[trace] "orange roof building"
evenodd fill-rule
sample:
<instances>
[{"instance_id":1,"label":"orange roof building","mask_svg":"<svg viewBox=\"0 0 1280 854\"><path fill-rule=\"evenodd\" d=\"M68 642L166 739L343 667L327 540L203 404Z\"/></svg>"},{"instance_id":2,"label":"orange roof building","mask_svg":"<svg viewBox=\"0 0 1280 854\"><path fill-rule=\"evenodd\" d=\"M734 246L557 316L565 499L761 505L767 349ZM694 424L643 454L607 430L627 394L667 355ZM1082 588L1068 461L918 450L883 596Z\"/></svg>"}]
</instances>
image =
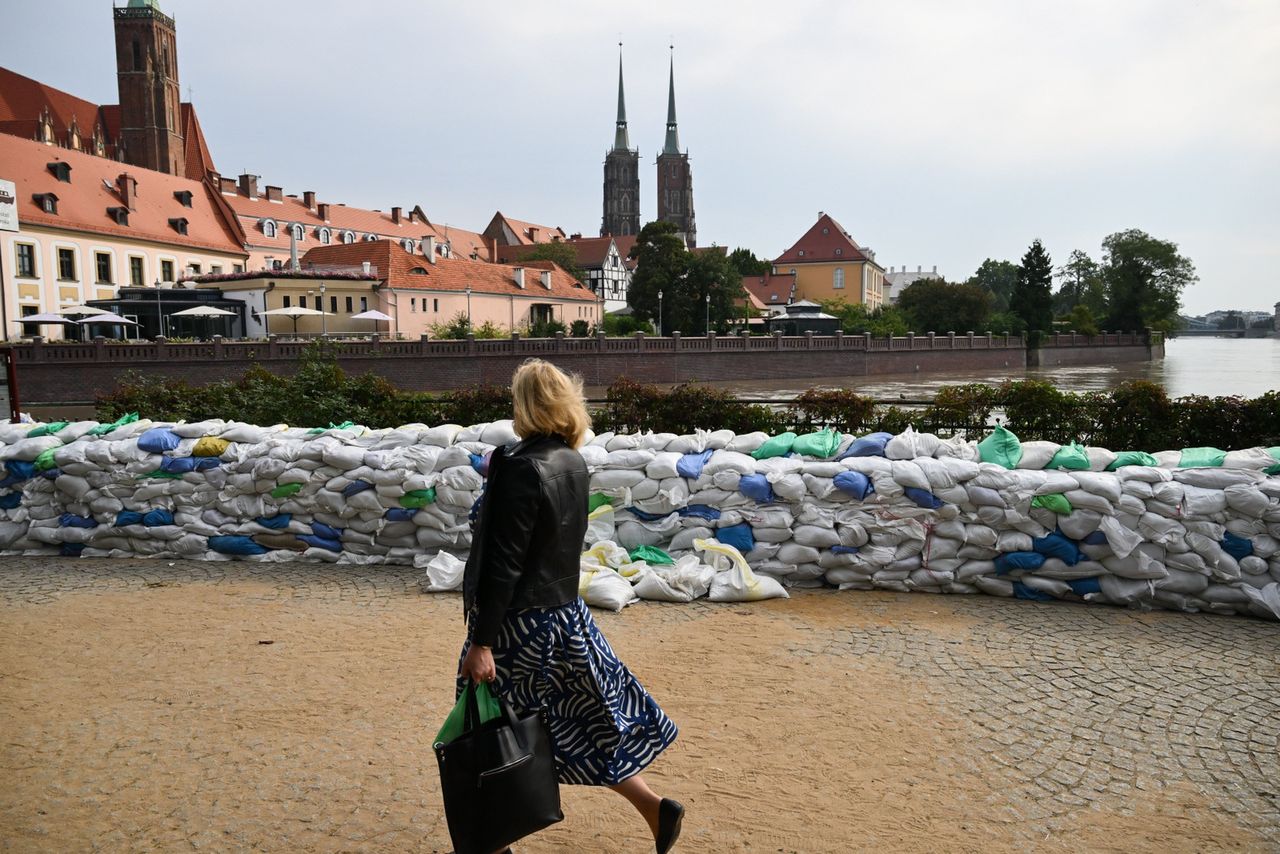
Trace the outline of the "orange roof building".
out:
<instances>
[{"instance_id":1,"label":"orange roof building","mask_svg":"<svg viewBox=\"0 0 1280 854\"><path fill-rule=\"evenodd\" d=\"M568 237L560 227L551 227L505 217L499 210L494 216L482 234L497 246L529 245L564 240Z\"/></svg>"},{"instance_id":2,"label":"orange roof building","mask_svg":"<svg viewBox=\"0 0 1280 854\"><path fill-rule=\"evenodd\" d=\"M863 304L872 310L883 305L884 268L877 263L873 251L857 244L846 230L828 214L820 212L817 222L792 246L772 261L774 274L783 273L795 276L795 298L819 303L824 300L842 299L852 304Z\"/></svg>"},{"instance_id":3,"label":"orange roof building","mask_svg":"<svg viewBox=\"0 0 1280 854\"><path fill-rule=\"evenodd\" d=\"M583 272L586 285L591 292L604 299L606 312L618 311L626 307L628 291L635 263L628 260L618 245L618 238L609 237L589 238L573 235L562 243L573 248L576 254L576 266ZM523 244L512 246L498 246L495 250L495 260L500 263L515 264L525 260L542 244ZM633 236L628 243L634 245Z\"/></svg>"}]
</instances>

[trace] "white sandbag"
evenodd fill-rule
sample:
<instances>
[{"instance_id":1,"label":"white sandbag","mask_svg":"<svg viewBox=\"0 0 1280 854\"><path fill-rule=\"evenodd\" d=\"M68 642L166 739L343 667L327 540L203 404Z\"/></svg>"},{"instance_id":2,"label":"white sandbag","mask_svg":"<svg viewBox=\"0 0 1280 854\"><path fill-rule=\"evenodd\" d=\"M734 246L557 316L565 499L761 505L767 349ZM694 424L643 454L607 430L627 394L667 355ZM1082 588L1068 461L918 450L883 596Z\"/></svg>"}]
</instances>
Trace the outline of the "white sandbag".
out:
<instances>
[{"instance_id":1,"label":"white sandbag","mask_svg":"<svg viewBox=\"0 0 1280 854\"><path fill-rule=\"evenodd\" d=\"M662 451L656 453L645 468L645 472L648 477L657 480L662 480L677 477L679 473L677 467L683 455L674 452Z\"/></svg>"},{"instance_id":2,"label":"white sandbag","mask_svg":"<svg viewBox=\"0 0 1280 854\"><path fill-rule=\"evenodd\" d=\"M606 503L590 513L588 517L588 522L584 543L592 543L615 540L616 524L614 508Z\"/></svg>"},{"instance_id":3,"label":"white sandbag","mask_svg":"<svg viewBox=\"0 0 1280 854\"><path fill-rule=\"evenodd\" d=\"M778 580L755 574L737 549L710 539L695 541L695 551L703 553L704 559L716 572L709 591L710 601L756 601L774 598L790 598Z\"/></svg>"},{"instance_id":4,"label":"white sandbag","mask_svg":"<svg viewBox=\"0 0 1280 854\"><path fill-rule=\"evenodd\" d=\"M770 438L767 433L759 431L736 435L726 446L726 450L738 453L749 454L757 449Z\"/></svg>"},{"instance_id":5,"label":"white sandbag","mask_svg":"<svg viewBox=\"0 0 1280 854\"><path fill-rule=\"evenodd\" d=\"M580 572L579 595L590 606L605 608L617 612L638 599L637 595L631 583L612 569L591 569Z\"/></svg>"},{"instance_id":6,"label":"white sandbag","mask_svg":"<svg viewBox=\"0 0 1280 854\"><path fill-rule=\"evenodd\" d=\"M715 572L713 568L700 562L696 556L688 555L678 559L673 566L652 566L636 580L633 589L640 599L671 602L688 602L708 594Z\"/></svg>"},{"instance_id":7,"label":"white sandbag","mask_svg":"<svg viewBox=\"0 0 1280 854\"><path fill-rule=\"evenodd\" d=\"M1090 464L1090 471L1097 472L1104 472L1111 464L1115 462L1118 456L1115 452L1104 448L1087 446L1085 450Z\"/></svg>"},{"instance_id":8,"label":"white sandbag","mask_svg":"<svg viewBox=\"0 0 1280 854\"><path fill-rule=\"evenodd\" d=\"M1026 441L1020 443L1022 452L1020 460L1017 465L1017 469L1041 470L1047 467L1062 446L1057 443L1046 441Z\"/></svg>"},{"instance_id":9,"label":"white sandbag","mask_svg":"<svg viewBox=\"0 0 1280 854\"><path fill-rule=\"evenodd\" d=\"M446 551L440 551L428 560L425 566L426 571L421 584L422 588L425 592L443 592L460 590L462 586L465 567L465 562Z\"/></svg>"},{"instance_id":10,"label":"white sandbag","mask_svg":"<svg viewBox=\"0 0 1280 854\"><path fill-rule=\"evenodd\" d=\"M891 460L912 460L922 457L932 457L940 444L937 436L927 433L918 433L909 425L905 431L889 440L885 447L885 456Z\"/></svg>"},{"instance_id":11,"label":"white sandbag","mask_svg":"<svg viewBox=\"0 0 1280 854\"><path fill-rule=\"evenodd\" d=\"M720 472L733 471L740 475L756 473L756 461L746 454L728 450L715 451L703 467L703 473L712 476Z\"/></svg>"}]
</instances>

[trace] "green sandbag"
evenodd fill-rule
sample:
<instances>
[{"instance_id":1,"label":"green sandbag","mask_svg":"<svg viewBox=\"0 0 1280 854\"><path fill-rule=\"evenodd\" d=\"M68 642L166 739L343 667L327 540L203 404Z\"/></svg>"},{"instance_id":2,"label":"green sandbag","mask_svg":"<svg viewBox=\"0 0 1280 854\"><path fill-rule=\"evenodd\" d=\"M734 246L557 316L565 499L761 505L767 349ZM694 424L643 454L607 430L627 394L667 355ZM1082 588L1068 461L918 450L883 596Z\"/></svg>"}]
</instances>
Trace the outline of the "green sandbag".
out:
<instances>
[{"instance_id":1,"label":"green sandbag","mask_svg":"<svg viewBox=\"0 0 1280 854\"><path fill-rule=\"evenodd\" d=\"M138 421L139 417L137 413L129 413L122 416L114 422L107 424L100 424L89 431L87 435L96 436L106 435L119 427Z\"/></svg>"},{"instance_id":2,"label":"green sandbag","mask_svg":"<svg viewBox=\"0 0 1280 854\"><path fill-rule=\"evenodd\" d=\"M1216 448L1208 447L1199 447L1197 448L1187 448L1182 450L1179 466L1181 468L1208 467L1221 467L1225 461L1226 452Z\"/></svg>"},{"instance_id":3,"label":"green sandbag","mask_svg":"<svg viewBox=\"0 0 1280 854\"><path fill-rule=\"evenodd\" d=\"M1085 471L1089 470L1090 466L1089 458L1085 448L1073 441L1071 444L1062 446L1054 456L1046 468L1051 469L1076 470Z\"/></svg>"},{"instance_id":4,"label":"green sandbag","mask_svg":"<svg viewBox=\"0 0 1280 854\"><path fill-rule=\"evenodd\" d=\"M1003 426L997 426L994 432L977 445L981 461L997 464L1007 469L1015 469L1023 456L1020 442L1017 436Z\"/></svg>"},{"instance_id":5,"label":"green sandbag","mask_svg":"<svg viewBox=\"0 0 1280 854\"><path fill-rule=\"evenodd\" d=\"M1116 460L1107 466L1107 471L1114 471L1125 466L1144 466L1153 467L1158 465L1156 458L1150 454L1140 451L1122 451L1117 454Z\"/></svg>"},{"instance_id":6,"label":"green sandbag","mask_svg":"<svg viewBox=\"0 0 1280 854\"><path fill-rule=\"evenodd\" d=\"M326 432L329 430L344 430L355 426L353 421L347 420L338 425L330 422L328 428L313 428L307 431L309 436L315 436Z\"/></svg>"},{"instance_id":7,"label":"green sandbag","mask_svg":"<svg viewBox=\"0 0 1280 854\"><path fill-rule=\"evenodd\" d=\"M589 496L588 513L593 513L602 506L609 505L613 502L608 495L601 493L593 493Z\"/></svg>"},{"instance_id":8,"label":"green sandbag","mask_svg":"<svg viewBox=\"0 0 1280 854\"><path fill-rule=\"evenodd\" d=\"M790 452L797 438L797 434L793 432L786 432L763 442L761 446L751 453L752 457L758 460L784 456Z\"/></svg>"},{"instance_id":9,"label":"green sandbag","mask_svg":"<svg viewBox=\"0 0 1280 854\"><path fill-rule=\"evenodd\" d=\"M66 421L59 421L40 425L28 432L27 438L35 438L43 436L55 434L66 428L70 423Z\"/></svg>"},{"instance_id":10,"label":"green sandbag","mask_svg":"<svg viewBox=\"0 0 1280 854\"><path fill-rule=\"evenodd\" d=\"M1267 449L1268 454L1278 461L1280 461L1280 445L1276 447L1272 447ZM1271 466L1264 470L1264 473L1269 475L1276 474L1280 474L1280 462L1275 465Z\"/></svg>"},{"instance_id":11,"label":"green sandbag","mask_svg":"<svg viewBox=\"0 0 1280 854\"><path fill-rule=\"evenodd\" d=\"M630 551L629 556L632 561L637 561L642 560L651 565L672 565L676 562L668 553L654 546L645 545L641 545Z\"/></svg>"},{"instance_id":12,"label":"green sandbag","mask_svg":"<svg viewBox=\"0 0 1280 854\"><path fill-rule=\"evenodd\" d=\"M1049 494L1043 495L1035 496L1030 504L1034 507L1039 507L1047 509L1059 515L1070 515L1073 511L1072 506L1063 494Z\"/></svg>"},{"instance_id":13,"label":"green sandbag","mask_svg":"<svg viewBox=\"0 0 1280 854\"><path fill-rule=\"evenodd\" d=\"M465 730L465 714L466 702L469 692L475 691L480 724L486 722L502 715L501 707L486 683L480 683L473 688L473 684L469 683L446 718L434 741L434 745L439 746L448 744L463 734Z\"/></svg>"},{"instance_id":14,"label":"green sandbag","mask_svg":"<svg viewBox=\"0 0 1280 854\"><path fill-rule=\"evenodd\" d=\"M794 442L791 448L791 452L822 459L826 459L834 455L838 449L842 439L841 434L831 429L825 429L817 432L798 437Z\"/></svg>"},{"instance_id":15,"label":"green sandbag","mask_svg":"<svg viewBox=\"0 0 1280 854\"><path fill-rule=\"evenodd\" d=\"M399 500L401 507L408 509L420 509L428 505L433 504L436 500L436 492L433 486L425 489L407 491Z\"/></svg>"},{"instance_id":16,"label":"green sandbag","mask_svg":"<svg viewBox=\"0 0 1280 854\"><path fill-rule=\"evenodd\" d=\"M159 469L139 476L142 478L165 479L171 479L175 480L182 479L183 474L175 472L167 472Z\"/></svg>"},{"instance_id":17,"label":"green sandbag","mask_svg":"<svg viewBox=\"0 0 1280 854\"><path fill-rule=\"evenodd\" d=\"M37 456L34 462L34 469L41 472L56 468L56 463L54 460L54 449L50 448L43 451Z\"/></svg>"},{"instance_id":18,"label":"green sandbag","mask_svg":"<svg viewBox=\"0 0 1280 854\"><path fill-rule=\"evenodd\" d=\"M302 489L303 484L297 482L279 485L272 490L270 496L277 499L284 498L294 495Z\"/></svg>"}]
</instances>

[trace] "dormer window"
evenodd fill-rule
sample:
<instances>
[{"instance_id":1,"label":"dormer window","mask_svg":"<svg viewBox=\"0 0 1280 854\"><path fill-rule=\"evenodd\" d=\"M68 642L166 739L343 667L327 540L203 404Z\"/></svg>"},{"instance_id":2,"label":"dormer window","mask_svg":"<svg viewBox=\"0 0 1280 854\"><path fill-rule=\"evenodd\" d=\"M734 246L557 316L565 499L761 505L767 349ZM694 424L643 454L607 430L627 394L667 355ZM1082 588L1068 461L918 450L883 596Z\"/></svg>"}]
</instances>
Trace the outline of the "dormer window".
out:
<instances>
[{"instance_id":1,"label":"dormer window","mask_svg":"<svg viewBox=\"0 0 1280 854\"><path fill-rule=\"evenodd\" d=\"M184 207L191 208L192 206L193 194L189 191L184 190L180 191L175 191L174 196Z\"/></svg>"},{"instance_id":2,"label":"dormer window","mask_svg":"<svg viewBox=\"0 0 1280 854\"><path fill-rule=\"evenodd\" d=\"M294 223L289 225L290 234L294 240L301 242L304 238L304 229L300 224Z\"/></svg>"},{"instance_id":3,"label":"dormer window","mask_svg":"<svg viewBox=\"0 0 1280 854\"><path fill-rule=\"evenodd\" d=\"M342 242L345 244L351 244L355 242L355 234L351 231L343 231L342 238Z\"/></svg>"},{"instance_id":4,"label":"dormer window","mask_svg":"<svg viewBox=\"0 0 1280 854\"><path fill-rule=\"evenodd\" d=\"M71 165L63 161L55 161L47 164L48 170L61 182L71 183Z\"/></svg>"},{"instance_id":5,"label":"dormer window","mask_svg":"<svg viewBox=\"0 0 1280 854\"><path fill-rule=\"evenodd\" d=\"M824 235L828 235L829 233L829 228L825 226L822 230L822 234Z\"/></svg>"},{"instance_id":6,"label":"dormer window","mask_svg":"<svg viewBox=\"0 0 1280 854\"><path fill-rule=\"evenodd\" d=\"M327 245L331 243L331 232L329 228L321 227L316 230L318 239L321 244Z\"/></svg>"},{"instance_id":7,"label":"dormer window","mask_svg":"<svg viewBox=\"0 0 1280 854\"><path fill-rule=\"evenodd\" d=\"M182 235L188 235L188 220L185 218L170 218L168 221L169 225L178 233Z\"/></svg>"},{"instance_id":8,"label":"dormer window","mask_svg":"<svg viewBox=\"0 0 1280 854\"><path fill-rule=\"evenodd\" d=\"M799 249L798 254L800 257L804 257L805 253L805 251L804 250L800 250Z\"/></svg>"},{"instance_id":9,"label":"dormer window","mask_svg":"<svg viewBox=\"0 0 1280 854\"><path fill-rule=\"evenodd\" d=\"M378 240L378 236L371 233L365 234L365 241L369 242L373 242Z\"/></svg>"},{"instance_id":10,"label":"dormer window","mask_svg":"<svg viewBox=\"0 0 1280 854\"><path fill-rule=\"evenodd\" d=\"M34 194L33 199L43 212L48 214L57 215L57 209L58 197L52 193L45 193L43 194Z\"/></svg>"},{"instance_id":11,"label":"dormer window","mask_svg":"<svg viewBox=\"0 0 1280 854\"><path fill-rule=\"evenodd\" d=\"M424 268L419 266L411 268L409 272L416 275L427 275L428 271Z\"/></svg>"},{"instance_id":12,"label":"dormer window","mask_svg":"<svg viewBox=\"0 0 1280 854\"><path fill-rule=\"evenodd\" d=\"M406 252L412 254L414 251L414 241L411 239L406 239L402 241L402 246Z\"/></svg>"},{"instance_id":13,"label":"dormer window","mask_svg":"<svg viewBox=\"0 0 1280 854\"><path fill-rule=\"evenodd\" d=\"M260 226L265 237L274 238L277 236L277 225L274 220L269 219L265 219L260 222Z\"/></svg>"},{"instance_id":14,"label":"dormer window","mask_svg":"<svg viewBox=\"0 0 1280 854\"><path fill-rule=\"evenodd\" d=\"M842 248L836 248L835 251L835 255L840 256L842 255Z\"/></svg>"},{"instance_id":15,"label":"dormer window","mask_svg":"<svg viewBox=\"0 0 1280 854\"><path fill-rule=\"evenodd\" d=\"M128 226L128 220L129 212L126 207L121 206L119 207L111 207L107 208L107 213L117 225Z\"/></svg>"}]
</instances>

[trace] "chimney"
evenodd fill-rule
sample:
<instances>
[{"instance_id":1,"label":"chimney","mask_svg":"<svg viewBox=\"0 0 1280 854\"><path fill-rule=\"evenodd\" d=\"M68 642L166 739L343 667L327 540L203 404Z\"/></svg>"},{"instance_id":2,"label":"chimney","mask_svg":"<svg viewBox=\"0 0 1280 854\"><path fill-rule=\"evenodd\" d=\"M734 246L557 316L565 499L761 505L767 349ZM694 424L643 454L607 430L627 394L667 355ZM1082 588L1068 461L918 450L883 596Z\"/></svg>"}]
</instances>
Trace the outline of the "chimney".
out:
<instances>
[{"instance_id":1,"label":"chimney","mask_svg":"<svg viewBox=\"0 0 1280 854\"><path fill-rule=\"evenodd\" d=\"M541 282L544 288L550 291L552 288L552 272L548 270L545 270L540 273Z\"/></svg>"},{"instance_id":2,"label":"chimney","mask_svg":"<svg viewBox=\"0 0 1280 854\"><path fill-rule=\"evenodd\" d=\"M254 200L258 199L258 191L257 186L258 176L252 175L246 173L239 176L238 188L241 193Z\"/></svg>"},{"instance_id":3,"label":"chimney","mask_svg":"<svg viewBox=\"0 0 1280 854\"><path fill-rule=\"evenodd\" d=\"M316 203L316 193L313 191L304 191L303 196L304 203L309 211L315 212L317 208Z\"/></svg>"},{"instance_id":4,"label":"chimney","mask_svg":"<svg viewBox=\"0 0 1280 854\"><path fill-rule=\"evenodd\" d=\"M436 264L436 237L433 235L427 235L422 238L423 249L429 263Z\"/></svg>"},{"instance_id":5,"label":"chimney","mask_svg":"<svg viewBox=\"0 0 1280 854\"><path fill-rule=\"evenodd\" d=\"M936 276L937 272L937 265L933 265L932 271L935 276Z\"/></svg>"},{"instance_id":6,"label":"chimney","mask_svg":"<svg viewBox=\"0 0 1280 854\"><path fill-rule=\"evenodd\" d=\"M523 267L514 267L514 280L517 287L521 289L525 289L525 272Z\"/></svg>"},{"instance_id":7,"label":"chimney","mask_svg":"<svg viewBox=\"0 0 1280 854\"><path fill-rule=\"evenodd\" d=\"M371 275L371 262L367 261L362 261L362 271L364 275Z\"/></svg>"},{"instance_id":8,"label":"chimney","mask_svg":"<svg viewBox=\"0 0 1280 854\"><path fill-rule=\"evenodd\" d=\"M283 200L282 188L267 185L266 190L266 195L268 200L274 202L282 202Z\"/></svg>"},{"instance_id":9,"label":"chimney","mask_svg":"<svg viewBox=\"0 0 1280 854\"><path fill-rule=\"evenodd\" d=\"M316 206L316 210L319 217L325 222L329 222L329 213L330 205L327 203L318 203Z\"/></svg>"},{"instance_id":10,"label":"chimney","mask_svg":"<svg viewBox=\"0 0 1280 854\"><path fill-rule=\"evenodd\" d=\"M402 215L402 208L398 206L391 208L391 218L393 223L397 225L401 223Z\"/></svg>"},{"instance_id":11,"label":"chimney","mask_svg":"<svg viewBox=\"0 0 1280 854\"><path fill-rule=\"evenodd\" d=\"M117 189L124 207L131 211L136 209L137 180L127 173L121 173L117 179Z\"/></svg>"},{"instance_id":12,"label":"chimney","mask_svg":"<svg viewBox=\"0 0 1280 854\"><path fill-rule=\"evenodd\" d=\"M225 177L219 177L218 181L221 194L229 194L234 195L237 190L237 184L235 178Z\"/></svg>"},{"instance_id":13,"label":"chimney","mask_svg":"<svg viewBox=\"0 0 1280 854\"><path fill-rule=\"evenodd\" d=\"M527 233L531 241L535 243L538 241L538 233L539 229L535 227L531 227L527 229Z\"/></svg>"}]
</instances>

